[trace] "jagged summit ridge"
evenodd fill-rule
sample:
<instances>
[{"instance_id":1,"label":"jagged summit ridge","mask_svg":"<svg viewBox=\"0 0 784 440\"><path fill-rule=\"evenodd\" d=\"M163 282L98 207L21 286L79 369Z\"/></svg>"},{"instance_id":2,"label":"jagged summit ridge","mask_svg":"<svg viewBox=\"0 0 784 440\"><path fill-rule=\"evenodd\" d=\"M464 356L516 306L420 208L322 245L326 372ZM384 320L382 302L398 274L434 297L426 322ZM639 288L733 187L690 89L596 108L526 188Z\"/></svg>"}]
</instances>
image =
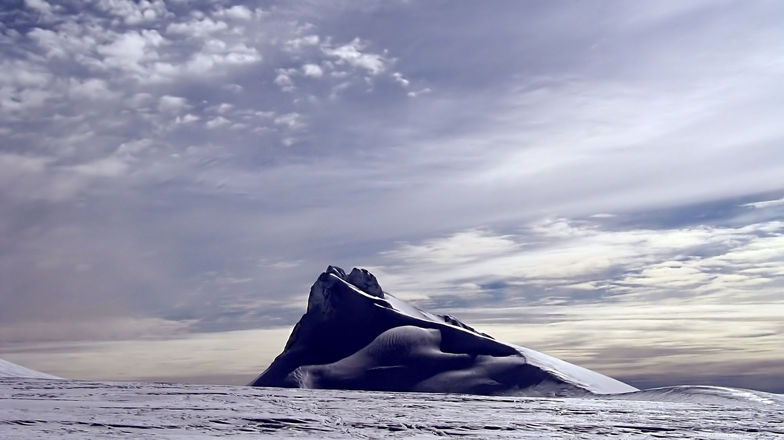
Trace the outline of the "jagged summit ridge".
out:
<instances>
[{"instance_id":1,"label":"jagged summit ridge","mask_svg":"<svg viewBox=\"0 0 784 440\"><path fill-rule=\"evenodd\" d=\"M325 272L321 274L311 288L308 303L308 313L314 313L319 312L325 315L333 314L335 305L334 300L329 297L337 280L349 285L365 294L382 299L384 298L384 293L374 275L365 269L354 268L348 275L342 268L330 265Z\"/></svg>"},{"instance_id":2,"label":"jagged summit ridge","mask_svg":"<svg viewBox=\"0 0 784 440\"><path fill-rule=\"evenodd\" d=\"M348 282L365 292L369 294L380 298L384 298L384 293L375 276L366 269L353 268L346 280Z\"/></svg>"},{"instance_id":3,"label":"jagged summit ridge","mask_svg":"<svg viewBox=\"0 0 784 440\"><path fill-rule=\"evenodd\" d=\"M295 326L283 351L274 361L251 385L262 386L436 392L487 394L511 393L537 395L628 392L637 389L616 380L526 348L500 342L448 315L436 315L419 309L383 290L375 276L365 269L354 268L349 274L337 266L330 266L318 278L310 290L307 311Z\"/></svg>"}]
</instances>

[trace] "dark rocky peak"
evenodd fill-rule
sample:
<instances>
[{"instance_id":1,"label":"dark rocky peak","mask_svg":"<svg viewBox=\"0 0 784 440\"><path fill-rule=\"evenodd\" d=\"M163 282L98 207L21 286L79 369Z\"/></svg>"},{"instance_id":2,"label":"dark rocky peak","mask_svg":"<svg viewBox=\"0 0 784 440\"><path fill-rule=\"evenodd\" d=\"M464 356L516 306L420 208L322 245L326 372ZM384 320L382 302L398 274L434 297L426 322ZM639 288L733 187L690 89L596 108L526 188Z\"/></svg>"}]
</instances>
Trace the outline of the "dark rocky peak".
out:
<instances>
[{"instance_id":1,"label":"dark rocky peak","mask_svg":"<svg viewBox=\"0 0 784 440\"><path fill-rule=\"evenodd\" d=\"M347 281L361 290L373 296L384 298L384 293L375 276L367 270L365 269L354 268L348 276Z\"/></svg>"},{"instance_id":2,"label":"dark rocky peak","mask_svg":"<svg viewBox=\"0 0 784 440\"><path fill-rule=\"evenodd\" d=\"M345 272L341 267L329 265L324 273L329 274L333 274L339 277L340 279L347 280L347 276Z\"/></svg>"},{"instance_id":3,"label":"dark rocky peak","mask_svg":"<svg viewBox=\"0 0 784 440\"><path fill-rule=\"evenodd\" d=\"M334 275L354 286L360 290L370 295L380 298L384 298L384 293L375 276L366 269L355 268L347 275L343 269L337 266L329 265L322 276Z\"/></svg>"}]
</instances>

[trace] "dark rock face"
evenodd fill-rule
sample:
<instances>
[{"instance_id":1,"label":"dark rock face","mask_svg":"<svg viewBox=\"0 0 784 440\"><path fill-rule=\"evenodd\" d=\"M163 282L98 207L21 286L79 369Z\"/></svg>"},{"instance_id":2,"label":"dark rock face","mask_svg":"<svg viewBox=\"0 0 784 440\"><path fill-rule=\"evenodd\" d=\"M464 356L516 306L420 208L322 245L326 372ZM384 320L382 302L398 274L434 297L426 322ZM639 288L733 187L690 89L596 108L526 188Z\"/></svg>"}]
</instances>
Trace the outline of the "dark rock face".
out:
<instances>
[{"instance_id":1,"label":"dark rock face","mask_svg":"<svg viewBox=\"0 0 784 440\"><path fill-rule=\"evenodd\" d=\"M384 298L384 294L375 276L365 269L354 268L345 280L363 291L369 294L380 298Z\"/></svg>"},{"instance_id":2,"label":"dark rock face","mask_svg":"<svg viewBox=\"0 0 784 440\"><path fill-rule=\"evenodd\" d=\"M588 388L564 379L563 375L530 363L519 348L499 342L452 317L428 314L410 306L404 306L405 312L392 306L403 302L382 290L376 278L365 269L354 269L347 275L341 268L330 266L318 278L311 288L307 310L293 330L283 352L273 362L251 385L262 386L376 390L497 394L536 388L548 395L570 392L585 392ZM610 381L618 382L592 372L588 372Z\"/></svg>"}]
</instances>

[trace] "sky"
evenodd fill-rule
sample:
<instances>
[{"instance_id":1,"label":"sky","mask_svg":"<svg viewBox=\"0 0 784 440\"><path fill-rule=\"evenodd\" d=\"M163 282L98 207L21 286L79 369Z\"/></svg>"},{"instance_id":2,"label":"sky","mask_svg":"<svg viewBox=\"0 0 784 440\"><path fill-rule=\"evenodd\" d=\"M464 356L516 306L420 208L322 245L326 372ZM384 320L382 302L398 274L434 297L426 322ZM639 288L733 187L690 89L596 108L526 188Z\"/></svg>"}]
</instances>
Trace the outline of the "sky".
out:
<instances>
[{"instance_id":1,"label":"sky","mask_svg":"<svg viewBox=\"0 0 784 440\"><path fill-rule=\"evenodd\" d=\"M305 308L309 287L328 265L369 268L387 291L430 311L451 314L500 339L536 349L643 387L682 384L711 384L784 392L784 123L784 5L777 1L581 2L304 1L258 2L191 0L10 0L0 6L0 340L0 358L68 378L226 383L248 383L269 365Z\"/></svg>"}]
</instances>

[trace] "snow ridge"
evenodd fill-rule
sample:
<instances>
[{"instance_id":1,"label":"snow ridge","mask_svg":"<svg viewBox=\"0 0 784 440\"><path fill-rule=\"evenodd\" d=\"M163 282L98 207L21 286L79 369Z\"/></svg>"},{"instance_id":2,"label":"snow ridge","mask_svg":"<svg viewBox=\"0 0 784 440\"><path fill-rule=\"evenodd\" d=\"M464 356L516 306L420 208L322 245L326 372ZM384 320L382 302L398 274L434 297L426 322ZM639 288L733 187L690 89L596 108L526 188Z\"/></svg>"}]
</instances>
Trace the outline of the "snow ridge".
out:
<instances>
[{"instance_id":1,"label":"snow ridge","mask_svg":"<svg viewBox=\"0 0 784 440\"><path fill-rule=\"evenodd\" d=\"M55 376L31 369L0 359L0 378L29 378L52 379L62 379L59 377Z\"/></svg>"}]
</instances>

